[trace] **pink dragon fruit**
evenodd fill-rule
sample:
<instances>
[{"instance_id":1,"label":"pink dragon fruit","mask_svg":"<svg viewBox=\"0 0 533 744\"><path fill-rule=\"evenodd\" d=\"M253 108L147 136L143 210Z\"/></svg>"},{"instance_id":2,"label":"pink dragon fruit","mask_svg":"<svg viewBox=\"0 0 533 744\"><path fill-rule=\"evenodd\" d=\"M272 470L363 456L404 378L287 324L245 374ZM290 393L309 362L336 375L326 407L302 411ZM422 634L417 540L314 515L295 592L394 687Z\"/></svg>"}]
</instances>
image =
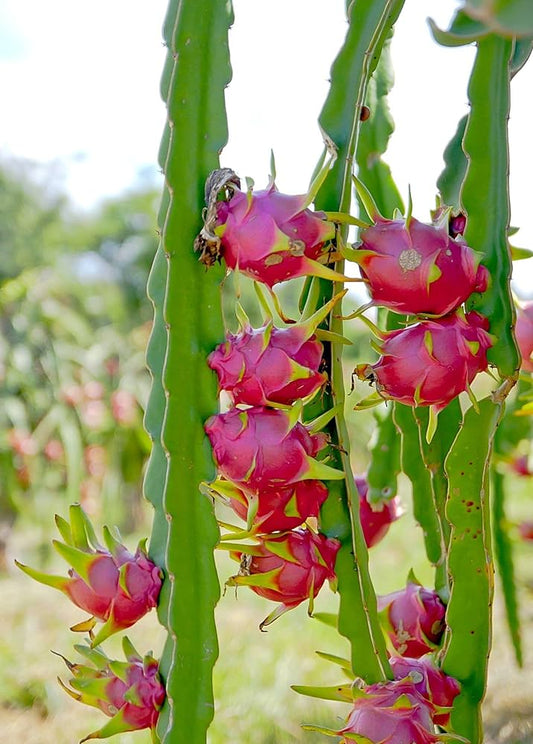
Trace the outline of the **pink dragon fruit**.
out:
<instances>
[{"instance_id":1,"label":"pink dragon fruit","mask_svg":"<svg viewBox=\"0 0 533 744\"><path fill-rule=\"evenodd\" d=\"M468 389L476 374L487 369L487 350L492 344L487 319L475 312L471 312L463 316L460 312L437 320L425 320L404 329L384 333L381 348L382 355L375 365L359 365L355 371L359 378L373 381L382 397L392 399L410 406L432 406L438 412L460 393Z\"/></svg>"},{"instance_id":2,"label":"pink dragon fruit","mask_svg":"<svg viewBox=\"0 0 533 744\"><path fill-rule=\"evenodd\" d=\"M518 532L521 539L527 542L533 541L533 521L523 521L518 524Z\"/></svg>"},{"instance_id":3,"label":"pink dragon fruit","mask_svg":"<svg viewBox=\"0 0 533 744\"><path fill-rule=\"evenodd\" d=\"M340 543L321 534L316 534L306 528L283 533L279 535L259 537L257 546L248 546L242 551L232 551L231 556L240 562L240 572L228 580L227 585L247 585L257 594L268 599L282 604L261 623L261 629L269 624L286 611L309 599L311 609L312 603L327 578L330 582L335 580L334 566Z\"/></svg>"},{"instance_id":4,"label":"pink dragon fruit","mask_svg":"<svg viewBox=\"0 0 533 744\"><path fill-rule=\"evenodd\" d=\"M206 184L206 195L207 207L204 228L196 240L195 249L201 251L200 260L209 265L223 257L227 266L271 287L280 282L304 275L314 275L333 280L339 279L339 275L322 264L328 257L326 245L335 238L335 225L327 219L324 212L313 212L307 208L309 201L309 195L290 196L280 193L272 182L266 190L247 193L240 191L240 181L231 169L222 169L211 174ZM221 192L225 194L225 199L217 199Z\"/></svg>"},{"instance_id":5,"label":"pink dragon fruit","mask_svg":"<svg viewBox=\"0 0 533 744\"><path fill-rule=\"evenodd\" d=\"M511 459L510 466L513 472L518 475L522 477L528 477L533 475L533 471L531 469L529 465L529 454L523 454L521 455L517 455Z\"/></svg>"},{"instance_id":6,"label":"pink dragon fruit","mask_svg":"<svg viewBox=\"0 0 533 744\"><path fill-rule=\"evenodd\" d=\"M522 357L522 369L529 372L533 372L533 301L524 304L522 307L518 306L517 311L517 317L515 330L517 343Z\"/></svg>"},{"instance_id":7,"label":"pink dragon fruit","mask_svg":"<svg viewBox=\"0 0 533 744\"><path fill-rule=\"evenodd\" d=\"M73 626L73 630L92 630L96 618L105 622L92 641L93 647L109 636L134 624L151 609L156 606L162 583L162 570L149 559L141 542L133 555L112 534L108 528L104 527L104 537L108 551L98 543L89 520L78 504L70 507L70 523L56 516L58 527L65 542L53 541L54 546L59 553L72 567L68 572L68 578L44 573L16 562L22 570L37 581L61 590L79 607L93 615L89 620Z\"/></svg>"},{"instance_id":8,"label":"pink dragon fruit","mask_svg":"<svg viewBox=\"0 0 533 744\"><path fill-rule=\"evenodd\" d=\"M69 681L70 687L60 682L64 690L75 700L98 708L112 719L100 729L86 736L80 743L93 739L107 738L119 733L149 728L154 731L165 696L165 689L159 677L157 660L149 654L142 658L128 639L124 638L123 647L127 662L111 660L100 650L81 645L75 646L76 650L90 662L92 666L73 663L62 657L73 676Z\"/></svg>"},{"instance_id":9,"label":"pink dragon fruit","mask_svg":"<svg viewBox=\"0 0 533 744\"><path fill-rule=\"evenodd\" d=\"M296 325L285 328L276 328L270 323L256 330L248 326L235 335L228 334L227 341L216 348L208 358L208 364L218 375L220 389L230 392L235 404L246 404L254 406L276 403L291 405L295 400L310 397L326 383L327 375L320 371L324 346L302 325Z\"/></svg>"},{"instance_id":10,"label":"pink dragon fruit","mask_svg":"<svg viewBox=\"0 0 533 744\"><path fill-rule=\"evenodd\" d=\"M369 504L367 499L368 487L366 476L362 475L355 475L355 481L360 499L360 517L362 529L366 544L368 548L372 547L381 541L387 533L391 524L401 516L402 511L398 497L373 505Z\"/></svg>"},{"instance_id":11,"label":"pink dragon fruit","mask_svg":"<svg viewBox=\"0 0 533 744\"><path fill-rule=\"evenodd\" d=\"M431 709L426 700L418 692L412 682L405 680L377 684L366 687L362 695L355 700L353 708L348 718L346 726L336 734L344 737L340 744L349 744L355 740L371 744L432 744L440 741L439 736L435 735Z\"/></svg>"},{"instance_id":12,"label":"pink dragon fruit","mask_svg":"<svg viewBox=\"0 0 533 744\"><path fill-rule=\"evenodd\" d=\"M244 490L253 493L287 486L302 480L342 478L342 473L314 459L315 455L328 443L325 434L311 434L303 424L293 421L293 412L263 407L254 407L244 410L234 409L226 413L214 415L206 422L205 429L213 448L213 457L220 474Z\"/></svg>"},{"instance_id":13,"label":"pink dragon fruit","mask_svg":"<svg viewBox=\"0 0 533 744\"><path fill-rule=\"evenodd\" d=\"M358 249L356 259L367 282L373 302L404 314L443 316L458 308L473 292L486 291L489 274L486 268L480 264L481 256L468 247L460 236L454 240L448 233L448 215L437 225L424 224L413 218L389 220L377 215L375 224L361 232L361 243Z\"/></svg>"},{"instance_id":14,"label":"pink dragon fruit","mask_svg":"<svg viewBox=\"0 0 533 744\"><path fill-rule=\"evenodd\" d=\"M431 706L433 710L432 718L434 723L443 727L448 727L450 716L450 709L456 696L460 693L460 686L457 680L447 675L435 665L432 655L425 655L418 659L398 656L391 657L390 662L393 673L396 680L410 679L418 692Z\"/></svg>"},{"instance_id":15,"label":"pink dragon fruit","mask_svg":"<svg viewBox=\"0 0 533 744\"><path fill-rule=\"evenodd\" d=\"M417 658L435 649L439 643L443 633L445 625L444 619L446 608L435 591L426 588L413 581L409 581L404 589L382 596L378 598L378 608L385 629L396 652L402 656Z\"/></svg>"},{"instance_id":16,"label":"pink dragon fruit","mask_svg":"<svg viewBox=\"0 0 533 744\"><path fill-rule=\"evenodd\" d=\"M328 496L328 490L322 482L317 480L310 480L300 481L290 486L270 490L260 491L255 497L243 491L230 482L219 479L210 485L211 489L228 500L228 504L240 517L249 522L252 533L263 534L289 530L299 526L310 517L317 518L322 504Z\"/></svg>"}]
</instances>

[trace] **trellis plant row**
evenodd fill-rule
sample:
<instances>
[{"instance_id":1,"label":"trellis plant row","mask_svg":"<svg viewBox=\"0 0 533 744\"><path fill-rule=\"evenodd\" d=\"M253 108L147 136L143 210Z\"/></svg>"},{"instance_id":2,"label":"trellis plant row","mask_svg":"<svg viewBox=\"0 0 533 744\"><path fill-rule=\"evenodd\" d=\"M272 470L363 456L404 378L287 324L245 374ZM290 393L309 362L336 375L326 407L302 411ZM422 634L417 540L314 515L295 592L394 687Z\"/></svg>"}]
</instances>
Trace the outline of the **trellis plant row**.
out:
<instances>
[{"instance_id":1,"label":"trellis plant row","mask_svg":"<svg viewBox=\"0 0 533 744\"><path fill-rule=\"evenodd\" d=\"M233 13L227 0L171 0L164 26L167 55L161 90L169 112L159 157L166 180L159 217L161 241L147 286L155 314L147 358L154 382L144 421L153 444L144 491L155 512L148 551L143 543L131 554L116 533L104 527L103 546L79 505L70 507L69 521L57 516L59 554L70 563L69 577L51 576L19 564L28 575L63 592L91 616L71 629L88 634L88 642L75 647L86 663L64 660L72 676L65 690L75 699L100 708L111 720L86 740L147 727L161 744L203 744L214 712L211 676L218 650L213 611L220 592L213 550L226 549L239 565L225 584L247 587L276 604L260 626L261 630L304 601L310 609L327 579L339 596L339 615L321 617L349 641L350 659L322 654L341 668L345 680L336 686L294 685L296 692L349 704L345 725L334 731L308 724L306 728L363 744L427 744L452 740L482 744L481 712L490 650L493 584L492 531L511 635L519 664L523 655L511 541L505 516L504 461L517 462L516 448L531 437L533 331L528 307L520 312L515 343L515 309L509 286L512 259L530 254L510 247L507 127L510 79L525 65L533 45L533 12L518 0L506 3L466 2L456 13L447 32L430 25L437 42L451 46L476 42L477 53L468 91L470 110L446 149L436 208L427 224L414 217L410 197L405 208L383 156L393 125L386 98L393 81L388 47L404 0L355 0L347 5L348 33L332 69L330 90L319 120L326 146L307 195L285 195L276 190L274 167L269 185L261 191L218 162L227 137L224 90L230 79L228 33ZM420 585L413 573L389 595L376 597L369 570L369 552L401 514L396 482L400 471L411 481L414 517L422 528L427 559L434 569L434 588ZM342 363L346 324L364 321L374 333L378 362L358 362L353 375L374 387L356 409L376 406L376 438L367 475L352 473L345 411L347 382ZM149 652L140 655L125 636L123 644L126 661L109 660L99 646L110 635L133 626L155 605L168 636L159 661ZM220 284L226 271L253 280L263 321L253 326L236 295L231 303L239 328L224 329ZM346 261L357 264L371 303L343 316L348 286ZM305 277L297 317L291 317L274 287ZM493 391L476 397L474 381L489 371ZM215 505L220 500L235 513L232 522L217 522ZM524 369L506 414L505 400L518 380L520 363ZM364 313L373 305L378 309L376 326ZM359 229L357 243L348 243L349 228ZM352 201L358 202L360 218L351 216Z\"/></svg>"}]
</instances>

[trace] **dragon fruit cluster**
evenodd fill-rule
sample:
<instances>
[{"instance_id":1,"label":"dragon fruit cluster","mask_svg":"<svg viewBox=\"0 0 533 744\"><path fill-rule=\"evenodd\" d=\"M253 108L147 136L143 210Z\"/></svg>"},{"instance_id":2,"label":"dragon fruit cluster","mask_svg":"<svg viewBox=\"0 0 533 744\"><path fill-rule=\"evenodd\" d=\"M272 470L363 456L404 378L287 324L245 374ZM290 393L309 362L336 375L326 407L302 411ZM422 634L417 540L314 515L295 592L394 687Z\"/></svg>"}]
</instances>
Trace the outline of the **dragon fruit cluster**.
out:
<instances>
[{"instance_id":1,"label":"dragon fruit cluster","mask_svg":"<svg viewBox=\"0 0 533 744\"><path fill-rule=\"evenodd\" d=\"M411 217L385 220L376 210L374 224L361 232L361 240L356 252L356 258L370 293L373 303L407 316L405 328L382 333L379 348L381 356L374 365L362 364L355 369L359 378L373 382L381 396L412 406L431 406L436 414L460 393L469 390L474 377L488 367L487 351L492 344L488 319L474 311L465 313L460 306L475 292L485 292L490 278L487 269L480 262L481 256L468 246L456 226L451 237L449 226L449 210L443 210L434 224L424 224ZM409 324L412 318L418 319L414 324Z\"/></svg>"},{"instance_id":2,"label":"dragon fruit cluster","mask_svg":"<svg viewBox=\"0 0 533 744\"><path fill-rule=\"evenodd\" d=\"M329 494L323 479L340 478L344 475L317 458L328 442L325 434L314 432L300 420L296 401L312 396L325 384L325 374L321 372L322 344L314 337L314 324L302 323L281 330L269 324L258 329L245 327L236 335L228 334L226 342L213 351L208 360L209 365L217 374L220 388L229 394L233 407L226 412L213 415L204 426L211 444L218 475L211 487L237 515L245 520L249 536L256 541L230 553L240 564L239 573L228 580L228 585L248 585L261 596L279 603L279 607L260 626L270 623L283 612L307 600L312 601L326 580L335 581L334 562L340 544L311 528L307 521L318 519L320 507Z\"/></svg>"},{"instance_id":3,"label":"dragon fruit cluster","mask_svg":"<svg viewBox=\"0 0 533 744\"><path fill-rule=\"evenodd\" d=\"M310 604L326 580L335 581L334 564L340 544L317 531L320 509L328 495L327 480L343 478L345 474L328 466L322 456L328 437L301 422L301 408L328 383L323 361L323 346L316 332L341 295L332 299L307 320L277 328L271 320L254 329L240 310L240 327L236 333L228 333L225 340L208 356L208 365L217 374L219 390L231 404L229 410L211 417L204 426L211 444L218 477L208 486L212 494L222 499L247 525L234 533L256 540L254 544L231 550L231 556L240 562L239 573L228 580L229 585L248 585L258 594L281 604L261 626L308 598ZM201 251L201 260L208 265L223 258L228 268L239 272L271 288L278 283L306 274L338 280L340 276L327 267L328 249L335 236L335 227L326 214L309 210L310 195L290 196L278 192L273 181L265 191L240 191L240 181L230 169L213 172L207 182L204 227L196 241L196 249ZM384 536L391 522L400 515L396 501L375 512L366 501L366 491L361 487L361 515L367 546L374 545Z\"/></svg>"},{"instance_id":4,"label":"dragon fruit cluster","mask_svg":"<svg viewBox=\"0 0 533 744\"><path fill-rule=\"evenodd\" d=\"M112 719L108 724L83 739L106 738L117 733L147 728L154 730L165 696L165 689L159 677L158 663L150 654L142 658L127 639L122 640L127 662L108 659L98 646L108 637L132 626L157 605L164 574L149 558L143 540L133 554L121 543L119 535L104 527L104 546L99 542L89 519L79 504L70 506L69 521L56 515L56 524L63 540L54 540L53 544L58 553L70 566L66 576L48 574L17 562L18 567L35 580L63 592L75 605L89 614L88 618L72 626L70 630L89 633L89 645L74 646L91 663L92 667L72 663L64 659L73 676L69 687L61 683L63 688L76 700L99 708ZM94 629L98 621L104 623L95 634Z\"/></svg>"}]
</instances>

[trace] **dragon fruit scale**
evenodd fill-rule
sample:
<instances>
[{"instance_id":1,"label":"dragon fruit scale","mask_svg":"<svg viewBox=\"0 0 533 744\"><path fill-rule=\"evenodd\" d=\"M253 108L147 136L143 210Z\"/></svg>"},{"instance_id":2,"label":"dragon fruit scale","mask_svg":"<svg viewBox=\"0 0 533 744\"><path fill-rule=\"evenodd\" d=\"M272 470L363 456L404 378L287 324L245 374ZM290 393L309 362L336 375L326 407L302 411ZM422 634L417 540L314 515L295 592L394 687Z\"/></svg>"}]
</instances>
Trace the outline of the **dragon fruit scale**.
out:
<instances>
[{"instance_id":1,"label":"dragon fruit scale","mask_svg":"<svg viewBox=\"0 0 533 744\"><path fill-rule=\"evenodd\" d=\"M293 421L292 412L260 406L244 410L234 409L228 412L212 416L205 424L205 430L212 445L214 461L220 474L243 490L253 493L287 486L303 480L343 478L342 472L314 459L315 455L328 443L323 433L311 434L302 423Z\"/></svg>"},{"instance_id":2,"label":"dragon fruit scale","mask_svg":"<svg viewBox=\"0 0 533 744\"><path fill-rule=\"evenodd\" d=\"M59 681L63 689L75 700L98 708L112 719L101 728L85 737L80 743L93 739L100 739L109 737L119 733L149 728L154 731L165 696L165 689L159 677L158 661L149 653L144 658L139 655L128 639L123 638L123 647L127 661L110 660L101 650L78 644L74 647L91 665L73 663L62 657L73 676L69 681L70 687Z\"/></svg>"},{"instance_id":3,"label":"dragon fruit scale","mask_svg":"<svg viewBox=\"0 0 533 744\"><path fill-rule=\"evenodd\" d=\"M231 482L218 479L209 485L213 491L223 497L226 502L238 516L250 523L251 532L257 534L266 534L290 530L301 525L310 517L318 518L320 507L328 497L328 490L324 483L318 480L308 480L300 481L292 485L275 489L259 491L256 495L251 495L240 489Z\"/></svg>"},{"instance_id":4,"label":"dragon fruit scale","mask_svg":"<svg viewBox=\"0 0 533 744\"><path fill-rule=\"evenodd\" d=\"M355 475L355 481L360 499L360 507L359 511L361 524L366 544L368 548L372 547L378 543L384 538L388 531L392 522L396 521L402 514L402 509L398 497L383 502L372 506L367 500L368 484L366 477L363 475Z\"/></svg>"},{"instance_id":5,"label":"dragon fruit scale","mask_svg":"<svg viewBox=\"0 0 533 744\"><path fill-rule=\"evenodd\" d=\"M480 256L467 245L461 237L451 238L448 232L447 218L434 225L421 223L414 218L389 220L377 215L376 223L361 232L361 242L356 251L356 258L374 303L387 307L399 313L440 317L454 311L474 292L486 291L489 275L488 270L480 264Z\"/></svg>"},{"instance_id":6,"label":"dragon fruit scale","mask_svg":"<svg viewBox=\"0 0 533 744\"><path fill-rule=\"evenodd\" d=\"M424 320L403 329L384 333L380 348L382 355L374 365L359 365L355 371L359 378L374 381L378 392L383 396L411 406L432 406L438 412L463 391L467 390L477 373L485 370L488 365L486 352L492 343L486 318L473 311L464 315L460 312L435 320Z\"/></svg>"},{"instance_id":7,"label":"dragon fruit scale","mask_svg":"<svg viewBox=\"0 0 533 744\"><path fill-rule=\"evenodd\" d=\"M336 556L341 543L306 529L298 529L277 535L259 537L257 546L247 546L241 551L232 551L231 556L240 563L240 572L226 581L229 586L247 585L260 596L280 603L280 606L261 623L260 628L265 627L286 611L307 600L311 603L326 580L335 581L334 569Z\"/></svg>"},{"instance_id":8,"label":"dragon fruit scale","mask_svg":"<svg viewBox=\"0 0 533 744\"><path fill-rule=\"evenodd\" d=\"M324 212L313 212L307 208L308 195L287 195L279 192L272 181L266 190L244 192L240 190L240 180L230 168L212 172L206 184L206 196L207 206L204 228L196 240L195 248L201 252L200 260L208 265L223 257L227 266L271 287L278 283L303 275L314 275L333 280L339 279L339 275L319 262L327 257L326 245L335 238L335 225L327 219Z\"/></svg>"},{"instance_id":9,"label":"dragon fruit scale","mask_svg":"<svg viewBox=\"0 0 533 744\"><path fill-rule=\"evenodd\" d=\"M418 658L435 649L441 640L445 625L444 621L446 608L435 591L426 588L413 581L408 581L404 589L382 596L378 597L378 608L383 625L393 647L399 655Z\"/></svg>"},{"instance_id":10,"label":"dragon fruit scale","mask_svg":"<svg viewBox=\"0 0 533 744\"><path fill-rule=\"evenodd\" d=\"M157 605L162 582L162 570L148 558L142 541L133 555L108 529L104 528L105 549L97 540L89 520L79 505L72 505L70 509L70 523L57 516L56 521L65 542L54 540L53 544L58 552L71 566L66 577L47 574L16 562L20 569L39 582L57 588L66 594L75 605L88 612L92 616L89 620L76 625L72 629L81 631L92 630L97 619L105 622L91 642L94 647L112 634L130 627L148 612Z\"/></svg>"}]
</instances>

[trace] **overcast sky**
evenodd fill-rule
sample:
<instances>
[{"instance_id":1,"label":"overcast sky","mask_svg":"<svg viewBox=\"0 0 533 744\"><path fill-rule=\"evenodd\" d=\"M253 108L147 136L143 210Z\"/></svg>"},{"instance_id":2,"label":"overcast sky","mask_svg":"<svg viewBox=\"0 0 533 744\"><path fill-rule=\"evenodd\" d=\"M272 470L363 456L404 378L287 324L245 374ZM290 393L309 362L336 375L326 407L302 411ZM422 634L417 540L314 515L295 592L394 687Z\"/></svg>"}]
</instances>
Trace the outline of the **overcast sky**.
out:
<instances>
[{"instance_id":1,"label":"overcast sky","mask_svg":"<svg viewBox=\"0 0 533 744\"><path fill-rule=\"evenodd\" d=\"M0 7L0 98L3 107L0 128L0 154L17 156L53 164L74 203L89 208L104 196L115 194L133 184L142 170L154 171L165 112L159 97L159 81L164 59L160 32L168 0L92 0L91 4L68 0L2 0ZM266 185L271 148L276 154L279 187L287 191L304 192L323 145L316 121L328 88L329 68L345 34L344 0L234 0L236 20L230 38L234 75L227 93L230 140L221 160L242 175L252 176L258 188ZM474 48L441 49L432 40L425 20L429 15L445 27L458 3L453 0L406 0L393 43L396 84L389 102L397 125L387 158L403 194L411 184L416 218L427 220L435 198L435 182L442 168L442 152L460 117L467 111L466 86L474 54ZM512 223L522 228L516 239L517 244L533 248L529 183L532 158L530 113L533 69L532 61L512 82L511 152ZM520 263L520 294L533 294L531 261Z\"/></svg>"}]
</instances>

